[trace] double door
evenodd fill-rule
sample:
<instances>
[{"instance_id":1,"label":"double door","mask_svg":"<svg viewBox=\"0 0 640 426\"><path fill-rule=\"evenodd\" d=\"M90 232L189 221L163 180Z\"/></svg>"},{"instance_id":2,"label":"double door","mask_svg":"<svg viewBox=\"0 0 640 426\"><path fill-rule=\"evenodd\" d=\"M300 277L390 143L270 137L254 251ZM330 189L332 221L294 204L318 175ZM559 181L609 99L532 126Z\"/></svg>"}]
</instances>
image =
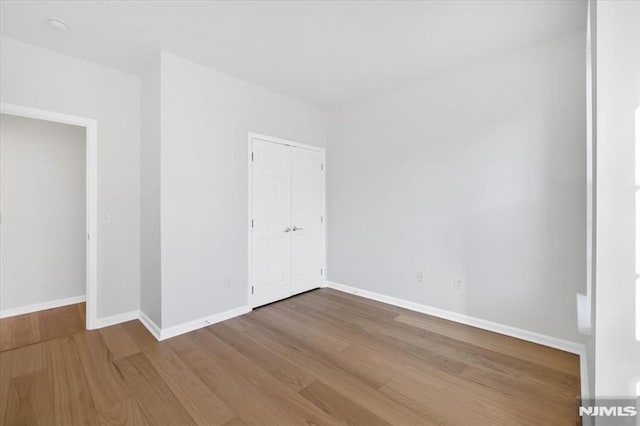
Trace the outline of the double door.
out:
<instances>
[{"instance_id":1,"label":"double door","mask_svg":"<svg viewBox=\"0 0 640 426\"><path fill-rule=\"evenodd\" d=\"M251 210L250 247L251 255L249 276L250 282L250 304L255 307L288 297L321 286L324 278L325 240L324 224L325 200L324 151L318 148L294 146L267 140L263 138L251 138L252 157L251 166Z\"/></svg>"}]
</instances>

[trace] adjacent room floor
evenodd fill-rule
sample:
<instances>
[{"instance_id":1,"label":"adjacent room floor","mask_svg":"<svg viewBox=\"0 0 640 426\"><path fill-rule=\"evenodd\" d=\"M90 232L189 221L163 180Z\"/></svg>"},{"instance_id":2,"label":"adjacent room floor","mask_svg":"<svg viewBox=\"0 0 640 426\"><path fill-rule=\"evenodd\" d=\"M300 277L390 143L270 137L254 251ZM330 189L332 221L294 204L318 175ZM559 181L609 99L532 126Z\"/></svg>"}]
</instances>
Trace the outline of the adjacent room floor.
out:
<instances>
[{"instance_id":1,"label":"adjacent room floor","mask_svg":"<svg viewBox=\"0 0 640 426\"><path fill-rule=\"evenodd\" d=\"M0 424L259 424L263 425L314 424L407 425L430 424L576 424L579 387L579 359L575 355L331 290L319 289L257 309L249 314L158 343L138 320L94 331L83 330L84 305L76 305L0 320Z\"/></svg>"}]
</instances>

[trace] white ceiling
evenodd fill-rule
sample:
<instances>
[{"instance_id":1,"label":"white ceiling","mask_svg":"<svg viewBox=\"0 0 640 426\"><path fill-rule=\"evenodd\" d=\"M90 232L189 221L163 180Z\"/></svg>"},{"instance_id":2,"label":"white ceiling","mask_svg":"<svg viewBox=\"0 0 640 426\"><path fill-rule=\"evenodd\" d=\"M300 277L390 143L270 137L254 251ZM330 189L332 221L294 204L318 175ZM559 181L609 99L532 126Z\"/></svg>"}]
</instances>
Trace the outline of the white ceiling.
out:
<instances>
[{"instance_id":1,"label":"white ceiling","mask_svg":"<svg viewBox=\"0 0 640 426\"><path fill-rule=\"evenodd\" d=\"M584 28L586 23L586 2L582 0L472 1L353 1L283 2L141 1L4 1L0 1L0 32L6 36L130 72L139 73L154 52L165 50L318 106L331 107L377 92L407 84L459 65L502 53ZM57 31L47 25L46 20L51 17L61 18L71 29L66 32Z\"/></svg>"}]
</instances>

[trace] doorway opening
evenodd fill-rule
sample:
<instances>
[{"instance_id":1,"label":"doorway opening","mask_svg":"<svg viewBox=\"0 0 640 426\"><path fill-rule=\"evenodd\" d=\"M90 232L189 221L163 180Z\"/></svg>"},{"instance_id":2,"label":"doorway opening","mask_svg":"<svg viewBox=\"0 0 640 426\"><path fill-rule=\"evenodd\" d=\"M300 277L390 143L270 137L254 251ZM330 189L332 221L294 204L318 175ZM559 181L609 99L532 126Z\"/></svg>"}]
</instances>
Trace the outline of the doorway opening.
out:
<instances>
[{"instance_id":1,"label":"doorway opening","mask_svg":"<svg viewBox=\"0 0 640 426\"><path fill-rule=\"evenodd\" d=\"M2 146L5 155L11 154L11 164L3 166L3 191L0 207L0 259L4 264L0 273L0 289L7 295L0 310L0 317L5 318L80 302L86 299L86 329L92 329L97 327L97 124L96 120L12 104L0 103L0 114L4 122ZM11 140L10 132L28 128L28 143L23 144ZM41 135L56 137L56 150L46 144ZM49 282L62 283L63 289L56 288L57 294L45 286ZM35 168L27 171L25 159L33 160ZM78 295L84 283L84 296ZM66 293L72 297L55 296ZM73 259L78 260L77 264L71 264Z\"/></svg>"}]
</instances>

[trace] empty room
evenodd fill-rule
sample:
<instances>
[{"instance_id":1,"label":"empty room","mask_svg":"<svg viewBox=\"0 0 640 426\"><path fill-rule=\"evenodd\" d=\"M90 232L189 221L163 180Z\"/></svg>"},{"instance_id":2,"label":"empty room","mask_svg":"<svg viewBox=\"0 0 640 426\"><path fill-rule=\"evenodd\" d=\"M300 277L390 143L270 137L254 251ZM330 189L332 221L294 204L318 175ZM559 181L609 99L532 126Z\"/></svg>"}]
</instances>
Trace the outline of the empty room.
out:
<instances>
[{"instance_id":1,"label":"empty room","mask_svg":"<svg viewBox=\"0 0 640 426\"><path fill-rule=\"evenodd\" d=\"M0 426L19 425L635 425L640 424L640 2L635 0L217 1L29 1L1 0L0 5Z\"/></svg>"}]
</instances>

